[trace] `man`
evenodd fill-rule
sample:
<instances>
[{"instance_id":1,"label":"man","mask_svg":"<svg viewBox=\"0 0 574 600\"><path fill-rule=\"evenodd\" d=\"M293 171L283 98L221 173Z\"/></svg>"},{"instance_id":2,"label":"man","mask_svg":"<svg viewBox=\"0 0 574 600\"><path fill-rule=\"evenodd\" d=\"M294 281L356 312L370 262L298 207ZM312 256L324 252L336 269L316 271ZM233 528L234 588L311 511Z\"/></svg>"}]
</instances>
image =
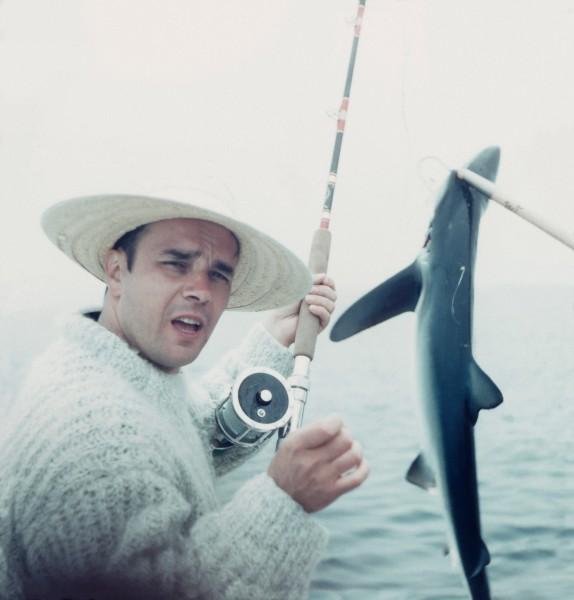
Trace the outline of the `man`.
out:
<instances>
[{"instance_id":1,"label":"man","mask_svg":"<svg viewBox=\"0 0 574 600\"><path fill-rule=\"evenodd\" d=\"M225 506L217 501L214 478L245 460L252 451L236 447L214 455L210 446L216 432L214 411L228 396L233 379L246 367L267 366L289 375L298 303L310 287L310 275L302 263L281 245L248 226L213 209L214 199L197 191L190 203L150 197L110 195L78 198L55 205L43 215L46 233L63 251L107 285L102 312L73 317L62 338L35 362L3 433L0 502L0 540L4 564L1 598L34 600L215 599L221 600L306 598L311 574L325 545L325 531L308 516L364 482L368 471L360 449L335 417L291 433L272 460L267 471L245 483ZM296 302L289 307L276 309L207 375L187 388L179 369L197 358L225 308L263 310ZM335 305L334 282L319 274L305 300L325 328Z\"/></svg>"}]
</instances>

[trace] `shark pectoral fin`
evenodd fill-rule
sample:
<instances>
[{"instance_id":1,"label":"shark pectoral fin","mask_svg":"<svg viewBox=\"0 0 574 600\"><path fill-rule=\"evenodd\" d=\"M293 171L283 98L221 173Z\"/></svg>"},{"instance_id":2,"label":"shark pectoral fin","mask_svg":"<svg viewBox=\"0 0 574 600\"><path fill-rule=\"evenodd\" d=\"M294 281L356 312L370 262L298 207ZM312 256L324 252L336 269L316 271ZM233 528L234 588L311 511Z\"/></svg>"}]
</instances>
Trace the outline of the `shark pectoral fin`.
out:
<instances>
[{"instance_id":1,"label":"shark pectoral fin","mask_svg":"<svg viewBox=\"0 0 574 600\"><path fill-rule=\"evenodd\" d=\"M410 266L396 274L369 292L358 300L341 315L330 332L330 340L335 341L340 341L386 320L405 312L415 310L421 292L421 276L419 266L415 261Z\"/></svg>"},{"instance_id":2,"label":"shark pectoral fin","mask_svg":"<svg viewBox=\"0 0 574 600\"><path fill-rule=\"evenodd\" d=\"M471 575L471 578L476 576L490 563L491 559L490 554L488 550L486 545L482 539L481 541L480 555L478 562Z\"/></svg>"},{"instance_id":3,"label":"shark pectoral fin","mask_svg":"<svg viewBox=\"0 0 574 600\"><path fill-rule=\"evenodd\" d=\"M471 420L473 424L477 421L479 410L484 409L492 409L499 405L503 400L502 392L500 390L488 375L480 368L473 358L470 363L469 372L468 407Z\"/></svg>"},{"instance_id":4,"label":"shark pectoral fin","mask_svg":"<svg viewBox=\"0 0 574 600\"><path fill-rule=\"evenodd\" d=\"M409 468L406 475L407 481L426 490L432 490L437 487L436 480L432 469L424 457L422 451L415 459Z\"/></svg>"}]
</instances>

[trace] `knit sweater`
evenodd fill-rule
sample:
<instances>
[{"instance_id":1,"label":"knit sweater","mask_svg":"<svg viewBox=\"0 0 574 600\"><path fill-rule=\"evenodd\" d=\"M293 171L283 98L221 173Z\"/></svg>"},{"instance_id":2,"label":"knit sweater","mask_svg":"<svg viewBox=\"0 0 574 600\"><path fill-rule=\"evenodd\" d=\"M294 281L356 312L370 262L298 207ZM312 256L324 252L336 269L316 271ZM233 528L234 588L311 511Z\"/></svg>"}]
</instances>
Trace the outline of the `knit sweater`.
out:
<instances>
[{"instance_id":1,"label":"knit sweater","mask_svg":"<svg viewBox=\"0 0 574 600\"><path fill-rule=\"evenodd\" d=\"M210 447L215 407L226 398L236 375L247 366L268 366L286 374L291 364L291 355L260 326L251 331L238 350L227 353L218 367L188 388L182 374L168 374L156 368L119 338L94 321L78 314L68 323L64 335L35 362L3 430L0 454L0 599L77 600L142 599L293 600L307 597L310 576L326 544L326 532L264 473L244 483L226 505L219 503L214 486L216 476L249 457L250 451L235 449L213 455Z\"/></svg>"}]
</instances>

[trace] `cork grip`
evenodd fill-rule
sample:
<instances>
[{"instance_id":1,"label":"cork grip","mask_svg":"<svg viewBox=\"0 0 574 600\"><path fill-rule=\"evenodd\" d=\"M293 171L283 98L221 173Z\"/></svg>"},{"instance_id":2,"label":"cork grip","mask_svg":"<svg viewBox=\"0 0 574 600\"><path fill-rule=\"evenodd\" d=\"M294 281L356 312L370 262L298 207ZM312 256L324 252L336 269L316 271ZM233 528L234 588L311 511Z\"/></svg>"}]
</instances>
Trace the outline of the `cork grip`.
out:
<instances>
[{"instance_id":1,"label":"cork grip","mask_svg":"<svg viewBox=\"0 0 574 600\"><path fill-rule=\"evenodd\" d=\"M307 303L303 302L301 305L294 346L294 355L297 356L303 355L312 360L314 355L315 347L320 324L318 318L309 312ZM317 229L314 234L311 249L309 261L309 268L312 274L321 273L326 273L328 264L331 239L331 232L326 229Z\"/></svg>"}]
</instances>

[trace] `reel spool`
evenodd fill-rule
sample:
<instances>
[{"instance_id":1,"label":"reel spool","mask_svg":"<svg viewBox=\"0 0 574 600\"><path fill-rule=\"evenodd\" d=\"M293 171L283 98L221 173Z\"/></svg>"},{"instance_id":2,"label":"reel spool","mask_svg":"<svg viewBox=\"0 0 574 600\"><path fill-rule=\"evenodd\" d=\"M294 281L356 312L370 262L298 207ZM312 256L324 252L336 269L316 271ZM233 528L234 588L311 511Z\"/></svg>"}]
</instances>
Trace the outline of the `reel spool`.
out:
<instances>
[{"instance_id":1,"label":"reel spool","mask_svg":"<svg viewBox=\"0 0 574 600\"><path fill-rule=\"evenodd\" d=\"M293 399L290 387L282 375L272 369L262 368L251 368L242 372L234 384L230 397L215 411L215 418L219 430L212 445L213 450L224 450L233 446L246 447L254 447L264 442L278 429L285 426L291 418L293 407Z\"/></svg>"}]
</instances>

